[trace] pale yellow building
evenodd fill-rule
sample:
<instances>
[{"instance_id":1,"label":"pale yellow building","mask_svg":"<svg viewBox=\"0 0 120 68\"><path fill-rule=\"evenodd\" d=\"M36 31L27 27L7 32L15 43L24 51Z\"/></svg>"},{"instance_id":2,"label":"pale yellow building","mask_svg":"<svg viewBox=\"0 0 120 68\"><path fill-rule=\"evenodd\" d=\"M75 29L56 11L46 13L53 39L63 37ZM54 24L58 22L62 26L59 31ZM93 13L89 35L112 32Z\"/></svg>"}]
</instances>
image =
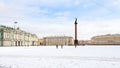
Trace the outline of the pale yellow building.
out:
<instances>
[{"instance_id":1,"label":"pale yellow building","mask_svg":"<svg viewBox=\"0 0 120 68\"><path fill-rule=\"evenodd\" d=\"M95 36L91 38L91 44L104 45L120 45L120 34L109 34L105 35Z\"/></svg>"},{"instance_id":2,"label":"pale yellow building","mask_svg":"<svg viewBox=\"0 0 120 68\"><path fill-rule=\"evenodd\" d=\"M79 40L78 43L80 45L90 45L91 44L91 40Z\"/></svg>"},{"instance_id":3,"label":"pale yellow building","mask_svg":"<svg viewBox=\"0 0 120 68\"><path fill-rule=\"evenodd\" d=\"M38 42L38 46L41 45L43 45L43 39L39 39Z\"/></svg>"},{"instance_id":4,"label":"pale yellow building","mask_svg":"<svg viewBox=\"0 0 120 68\"><path fill-rule=\"evenodd\" d=\"M43 40L43 45L73 45L74 43L73 37L69 36L53 36L49 37L44 37Z\"/></svg>"}]
</instances>

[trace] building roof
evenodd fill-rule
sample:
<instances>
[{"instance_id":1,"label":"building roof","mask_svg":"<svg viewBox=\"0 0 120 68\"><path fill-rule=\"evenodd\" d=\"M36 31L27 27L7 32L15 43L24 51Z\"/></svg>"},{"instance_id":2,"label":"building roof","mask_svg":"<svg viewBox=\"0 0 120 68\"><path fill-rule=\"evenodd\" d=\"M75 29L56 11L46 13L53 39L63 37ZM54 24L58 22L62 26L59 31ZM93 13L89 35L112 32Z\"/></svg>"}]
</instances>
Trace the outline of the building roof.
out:
<instances>
[{"instance_id":1,"label":"building roof","mask_svg":"<svg viewBox=\"0 0 120 68\"><path fill-rule=\"evenodd\" d=\"M120 36L120 34L108 34L104 35L100 35L92 37L93 38L102 38L115 36Z\"/></svg>"},{"instance_id":2,"label":"building roof","mask_svg":"<svg viewBox=\"0 0 120 68\"><path fill-rule=\"evenodd\" d=\"M63 37L74 38L71 36L49 36L47 37L43 37L46 38L59 38Z\"/></svg>"}]
</instances>

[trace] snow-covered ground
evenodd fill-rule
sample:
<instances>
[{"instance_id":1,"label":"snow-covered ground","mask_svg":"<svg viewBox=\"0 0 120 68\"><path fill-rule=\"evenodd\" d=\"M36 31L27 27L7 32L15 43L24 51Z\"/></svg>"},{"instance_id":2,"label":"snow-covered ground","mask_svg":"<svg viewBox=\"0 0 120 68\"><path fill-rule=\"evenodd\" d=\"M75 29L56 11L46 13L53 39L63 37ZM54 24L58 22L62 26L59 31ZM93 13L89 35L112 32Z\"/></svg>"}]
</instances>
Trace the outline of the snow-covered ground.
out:
<instances>
[{"instance_id":1,"label":"snow-covered ground","mask_svg":"<svg viewBox=\"0 0 120 68\"><path fill-rule=\"evenodd\" d=\"M62 50L60 46L59 46L57 50L55 46L32 46L28 47L0 47L0 68L120 68L120 53L119 55L120 50L120 46L79 46L76 48L73 46L64 46Z\"/></svg>"}]
</instances>

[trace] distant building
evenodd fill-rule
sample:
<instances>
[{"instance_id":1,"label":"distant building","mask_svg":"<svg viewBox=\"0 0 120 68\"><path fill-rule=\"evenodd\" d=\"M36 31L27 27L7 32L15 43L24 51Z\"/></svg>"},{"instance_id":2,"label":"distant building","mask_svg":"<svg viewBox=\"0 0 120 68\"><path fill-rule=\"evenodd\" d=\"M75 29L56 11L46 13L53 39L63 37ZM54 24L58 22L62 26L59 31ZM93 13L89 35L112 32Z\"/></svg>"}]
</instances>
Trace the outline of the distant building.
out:
<instances>
[{"instance_id":1,"label":"distant building","mask_svg":"<svg viewBox=\"0 0 120 68\"><path fill-rule=\"evenodd\" d=\"M120 45L120 34L109 34L105 35L95 36L91 38L91 44L98 45Z\"/></svg>"},{"instance_id":2,"label":"distant building","mask_svg":"<svg viewBox=\"0 0 120 68\"><path fill-rule=\"evenodd\" d=\"M39 39L38 42L38 46L41 45L43 45L43 39Z\"/></svg>"},{"instance_id":3,"label":"distant building","mask_svg":"<svg viewBox=\"0 0 120 68\"><path fill-rule=\"evenodd\" d=\"M67 36L52 36L50 37L44 37L43 40L43 44L46 45L74 45L74 42L73 37Z\"/></svg>"},{"instance_id":4,"label":"distant building","mask_svg":"<svg viewBox=\"0 0 120 68\"><path fill-rule=\"evenodd\" d=\"M37 45L38 37L34 34L28 33L19 29L15 29L10 27L2 26L1 24L0 29L0 46L30 46L34 45L32 46Z\"/></svg>"},{"instance_id":5,"label":"distant building","mask_svg":"<svg viewBox=\"0 0 120 68\"><path fill-rule=\"evenodd\" d=\"M79 40L78 43L80 45L90 45L91 44L91 40Z\"/></svg>"}]
</instances>

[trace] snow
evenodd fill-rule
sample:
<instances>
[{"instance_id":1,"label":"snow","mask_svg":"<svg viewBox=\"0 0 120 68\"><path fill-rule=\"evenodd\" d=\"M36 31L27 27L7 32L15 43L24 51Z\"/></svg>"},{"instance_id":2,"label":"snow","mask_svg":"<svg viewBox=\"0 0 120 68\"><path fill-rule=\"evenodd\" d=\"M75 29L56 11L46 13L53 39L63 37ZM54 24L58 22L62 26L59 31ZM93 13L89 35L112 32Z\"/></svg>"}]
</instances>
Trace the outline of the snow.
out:
<instances>
[{"instance_id":1,"label":"snow","mask_svg":"<svg viewBox=\"0 0 120 68\"><path fill-rule=\"evenodd\" d=\"M120 50L120 46L79 46L76 48L73 46L64 46L62 49L59 45L58 49L54 46L31 46L27 47L0 47L0 68L120 68L120 53L119 55Z\"/></svg>"}]
</instances>

